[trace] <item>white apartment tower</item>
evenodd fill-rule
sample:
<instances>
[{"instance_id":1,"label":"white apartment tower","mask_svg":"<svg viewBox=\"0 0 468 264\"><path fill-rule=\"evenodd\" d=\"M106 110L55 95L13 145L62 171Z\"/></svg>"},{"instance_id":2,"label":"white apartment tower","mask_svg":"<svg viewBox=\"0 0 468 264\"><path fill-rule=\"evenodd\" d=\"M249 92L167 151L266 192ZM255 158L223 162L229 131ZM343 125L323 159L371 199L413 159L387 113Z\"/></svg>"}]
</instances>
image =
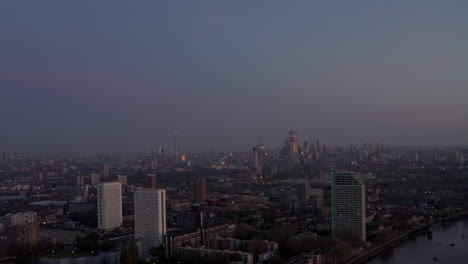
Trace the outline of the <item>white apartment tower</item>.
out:
<instances>
[{"instance_id":1,"label":"white apartment tower","mask_svg":"<svg viewBox=\"0 0 468 264\"><path fill-rule=\"evenodd\" d=\"M365 186L362 177L351 172L345 172L339 173L331 172L332 184L332 235L335 237L339 237L348 240L355 240L366 241L366 215Z\"/></svg>"},{"instance_id":2,"label":"white apartment tower","mask_svg":"<svg viewBox=\"0 0 468 264\"><path fill-rule=\"evenodd\" d=\"M136 191L134 196L135 238L147 241L150 247L157 247L164 244L164 238L166 234L166 194L165 189L160 189L144 188Z\"/></svg>"},{"instance_id":3,"label":"white apartment tower","mask_svg":"<svg viewBox=\"0 0 468 264\"><path fill-rule=\"evenodd\" d=\"M98 228L106 230L115 228L119 227L122 223L122 197L121 182L106 182L98 185Z\"/></svg>"}]
</instances>

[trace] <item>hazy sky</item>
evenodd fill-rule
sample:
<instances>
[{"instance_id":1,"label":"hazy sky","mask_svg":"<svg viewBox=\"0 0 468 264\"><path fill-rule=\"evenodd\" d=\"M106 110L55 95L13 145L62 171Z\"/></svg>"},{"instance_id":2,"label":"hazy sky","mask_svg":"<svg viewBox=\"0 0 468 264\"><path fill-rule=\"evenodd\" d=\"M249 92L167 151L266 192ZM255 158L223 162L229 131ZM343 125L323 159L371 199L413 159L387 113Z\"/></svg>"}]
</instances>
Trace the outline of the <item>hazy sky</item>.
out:
<instances>
[{"instance_id":1,"label":"hazy sky","mask_svg":"<svg viewBox=\"0 0 468 264\"><path fill-rule=\"evenodd\" d=\"M431 145L468 144L468 0L375 1L158 1L36 1L6 0L0 2L0 151L35 152L112 152L143 151L159 146L171 148L173 128L179 128L180 151L235 150L248 150L259 140L269 146L282 145L289 129L298 130L302 139L320 138L334 146L380 140L387 145Z\"/></svg>"}]
</instances>

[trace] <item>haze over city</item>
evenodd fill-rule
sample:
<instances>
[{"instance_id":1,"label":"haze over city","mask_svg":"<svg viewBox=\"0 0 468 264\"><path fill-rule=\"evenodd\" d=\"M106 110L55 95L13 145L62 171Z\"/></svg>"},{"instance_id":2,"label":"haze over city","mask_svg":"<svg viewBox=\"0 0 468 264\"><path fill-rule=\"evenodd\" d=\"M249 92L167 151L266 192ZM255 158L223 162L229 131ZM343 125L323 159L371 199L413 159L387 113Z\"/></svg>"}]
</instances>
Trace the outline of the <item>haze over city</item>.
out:
<instances>
[{"instance_id":1,"label":"haze over city","mask_svg":"<svg viewBox=\"0 0 468 264\"><path fill-rule=\"evenodd\" d=\"M285 132L292 129L300 132L302 138L312 141L318 138L332 145L345 145L379 140L388 145L468 145L467 99L468 95L468 34L464 34L468 25L468 3L464 1L370 1L349 2L311 1L198 1L194 2L156 1L131 2L125 1L64 1L4 1L0 9L0 122L3 128L0 144L4 150L31 153L82 152L143 152L158 146L171 147L174 128L180 129L179 144L181 151L245 151L258 142L271 147L282 146Z\"/></svg>"},{"instance_id":2,"label":"haze over city","mask_svg":"<svg viewBox=\"0 0 468 264\"><path fill-rule=\"evenodd\" d=\"M0 1L0 248L0 264L347 264L466 263L468 240L468 1L415 0L309 1L204 1L120 1L27 1Z\"/></svg>"}]
</instances>

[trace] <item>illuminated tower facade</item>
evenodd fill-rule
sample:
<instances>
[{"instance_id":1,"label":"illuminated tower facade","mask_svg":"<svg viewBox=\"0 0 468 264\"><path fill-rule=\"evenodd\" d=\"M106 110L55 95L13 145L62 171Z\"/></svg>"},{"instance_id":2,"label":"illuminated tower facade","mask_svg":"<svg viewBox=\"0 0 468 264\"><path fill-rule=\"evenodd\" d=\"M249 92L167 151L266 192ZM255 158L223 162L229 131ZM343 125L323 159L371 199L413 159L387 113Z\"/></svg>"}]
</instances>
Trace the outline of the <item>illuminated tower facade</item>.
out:
<instances>
[{"instance_id":1,"label":"illuminated tower facade","mask_svg":"<svg viewBox=\"0 0 468 264\"><path fill-rule=\"evenodd\" d=\"M298 132L294 131L289 131L288 140L287 138L288 155L291 156L297 156L299 151L299 136Z\"/></svg>"}]
</instances>

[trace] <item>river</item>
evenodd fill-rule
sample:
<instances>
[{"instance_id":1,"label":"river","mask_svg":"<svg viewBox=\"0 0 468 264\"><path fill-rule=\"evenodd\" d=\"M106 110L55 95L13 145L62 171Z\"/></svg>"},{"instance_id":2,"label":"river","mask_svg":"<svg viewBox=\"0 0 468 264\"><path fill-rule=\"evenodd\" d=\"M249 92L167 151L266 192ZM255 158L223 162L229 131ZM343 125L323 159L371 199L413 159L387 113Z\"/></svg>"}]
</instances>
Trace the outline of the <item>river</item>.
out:
<instances>
[{"instance_id":1,"label":"river","mask_svg":"<svg viewBox=\"0 0 468 264\"><path fill-rule=\"evenodd\" d=\"M389 249L367 262L365 264L409 264L432 263L468 263L468 220L461 220L450 224L447 228L441 229L432 228L433 234L432 240L429 240L425 234L417 237L417 238L406 241L394 248ZM453 242L454 246L450 246ZM433 259L437 256L437 260ZM465 238L462 237L464 234Z\"/></svg>"}]
</instances>

